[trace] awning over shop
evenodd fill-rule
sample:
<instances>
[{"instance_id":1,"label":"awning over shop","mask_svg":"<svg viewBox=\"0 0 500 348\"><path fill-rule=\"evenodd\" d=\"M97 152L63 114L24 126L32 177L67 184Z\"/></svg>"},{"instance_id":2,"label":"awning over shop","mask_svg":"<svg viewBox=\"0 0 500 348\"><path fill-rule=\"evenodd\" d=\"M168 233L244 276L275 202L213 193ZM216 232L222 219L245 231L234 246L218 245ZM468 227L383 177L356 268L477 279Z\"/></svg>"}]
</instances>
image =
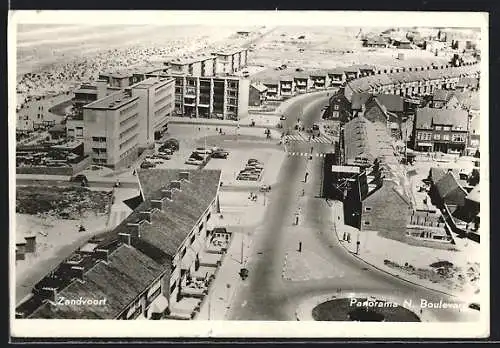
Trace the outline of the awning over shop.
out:
<instances>
[{"instance_id":1,"label":"awning over shop","mask_svg":"<svg viewBox=\"0 0 500 348\"><path fill-rule=\"evenodd\" d=\"M421 142L417 144L418 146L427 147L431 147L433 146L432 143Z\"/></svg>"}]
</instances>

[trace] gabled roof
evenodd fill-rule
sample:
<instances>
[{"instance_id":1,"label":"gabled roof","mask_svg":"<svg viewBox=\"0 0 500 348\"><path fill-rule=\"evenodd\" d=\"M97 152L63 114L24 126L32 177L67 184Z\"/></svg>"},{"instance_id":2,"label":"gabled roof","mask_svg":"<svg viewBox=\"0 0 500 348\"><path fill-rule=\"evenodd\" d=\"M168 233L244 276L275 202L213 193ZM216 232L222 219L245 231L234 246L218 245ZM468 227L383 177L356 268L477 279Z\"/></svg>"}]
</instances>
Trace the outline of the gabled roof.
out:
<instances>
[{"instance_id":1,"label":"gabled roof","mask_svg":"<svg viewBox=\"0 0 500 348\"><path fill-rule=\"evenodd\" d=\"M429 171L429 179L430 179L435 183L441 179L447 172L442 168L435 167L431 167Z\"/></svg>"},{"instance_id":2,"label":"gabled roof","mask_svg":"<svg viewBox=\"0 0 500 348\"><path fill-rule=\"evenodd\" d=\"M217 195L220 183L221 170L196 170L152 169L137 171L143 197L145 201L136 211L151 209L151 199L160 199L163 195L160 191L171 187L171 182L178 180L180 172L189 172L189 179L181 181L181 190L173 190L172 199L165 203L166 209L159 211L155 211L152 215L152 223L143 225L141 231L141 239L156 247L171 258L175 256L177 250ZM133 222L137 222L138 216L130 218Z\"/></svg>"},{"instance_id":3,"label":"gabled roof","mask_svg":"<svg viewBox=\"0 0 500 348\"><path fill-rule=\"evenodd\" d=\"M166 272L165 268L134 248L123 244L110 254L107 262L99 262L95 266L85 273L83 282L75 280L57 295L66 299L77 299L81 297L85 299L106 300L105 305L95 305L61 304L55 305L47 303L38 308L29 318L66 319L114 319L157 279Z\"/></svg>"},{"instance_id":4,"label":"gabled roof","mask_svg":"<svg viewBox=\"0 0 500 348\"><path fill-rule=\"evenodd\" d=\"M359 156L366 157L371 163L377 158L387 158L390 162L390 157L394 156L391 139L386 128L376 123L371 122L361 115L344 124L345 153L346 160L352 160Z\"/></svg>"},{"instance_id":5,"label":"gabled roof","mask_svg":"<svg viewBox=\"0 0 500 348\"><path fill-rule=\"evenodd\" d=\"M404 99L402 96L390 94L378 94L374 97L390 112L403 112L404 110Z\"/></svg>"},{"instance_id":6,"label":"gabled roof","mask_svg":"<svg viewBox=\"0 0 500 348\"><path fill-rule=\"evenodd\" d=\"M453 67L442 69L434 69L432 68L423 70L408 72L404 74L399 73L387 74L379 74L367 76L348 82L348 86L354 91L361 92L367 92L371 86L374 86L377 80L379 84L383 85L386 84L394 83L393 79L402 80L405 82L412 82L425 79L430 80L435 80L443 78L444 76L459 77L469 74L473 74L478 72L479 68L477 64L470 66Z\"/></svg>"},{"instance_id":7,"label":"gabled roof","mask_svg":"<svg viewBox=\"0 0 500 348\"><path fill-rule=\"evenodd\" d=\"M416 128L430 128L433 124L442 125L450 125L454 127L460 127L464 130L467 130L468 114L465 110L455 109L442 109L430 108L426 107L424 108L418 108L416 114Z\"/></svg>"},{"instance_id":8,"label":"gabled roof","mask_svg":"<svg viewBox=\"0 0 500 348\"><path fill-rule=\"evenodd\" d=\"M143 223L140 227L141 237L132 241L132 245L139 247L142 242L156 248L160 253L157 260L168 263L173 259L177 250L192 230L199 219L207 209L217 195L220 182L221 170L189 170L167 169L148 169L137 171L143 200L132 213L113 230L96 236L102 242L118 239L118 233L131 234L127 223L139 223L142 219L140 212L145 211L152 211L151 217L152 223ZM152 210L152 209L151 200L163 198L162 190L171 189L171 183L178 180L180 172L189 172L189 179L180 181L181 190L173 189L172 194L172 200L166 200L164 210Z\"/></svg>"},{"instance_id":9,"label":"gabled roof","mask_svg":"<svg viewBox=\"0 0 500 348\"><path fill-rule=\"evenodd\" d=\"M451 194L454 192L459 191L462 193L464 198L468 194L458 182L455 176L452 172L448 172L438 181L435 184L437 191L440 197L444 200Z\"/></svg>"},{"instance_id":10,"label":"gabled roof","mask_svg":"<svg viewBox=\"0 0 500 348\"><path fill-rule=\"evenodd\" d=\"M351 106L352 110L361 110L363 105L365 104L372 95L369 93L353 93L352 97L351 98Z\"/></svg>"}]
</instances>

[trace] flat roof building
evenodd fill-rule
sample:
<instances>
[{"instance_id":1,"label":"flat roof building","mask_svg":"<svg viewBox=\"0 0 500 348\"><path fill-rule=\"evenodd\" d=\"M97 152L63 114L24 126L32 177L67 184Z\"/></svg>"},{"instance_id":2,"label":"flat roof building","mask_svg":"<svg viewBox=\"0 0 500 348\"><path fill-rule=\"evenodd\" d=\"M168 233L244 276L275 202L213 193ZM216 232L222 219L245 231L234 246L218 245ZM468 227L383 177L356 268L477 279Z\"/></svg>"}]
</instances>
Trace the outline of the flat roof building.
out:
<instances>
[{"instance_id":1,"label":"flat roof building","mask_svg":"<svg viewBox=\"0 0 500 348\"><path fill-rule=\"evenodd\" d=\"M132 96L139 97L141 110L140 115L144 115L147 117L140 119L141 131L139 137L139 145L144 146L152 145L155 139L161 136L167 125L168 121L168 117L172 115L174 111L175 87L175 80L171 78L150 77L130 87Z\"/></svg>"},{"instance_id":2,"label":"flat roof building","mask_svg":"<svg viewBox=\"0 0 500 348\"><path fill-rule=\"evenodd\" d=\"M129 165L137 158L139 144L140 120L146 118L140 106L139 97L130 95L127 91L119 91L87 105L83 109L83 120L84 124L83 135L85 152L91 156L93 163L107 166L114 169Z\"/></svg>"}]
</instances>

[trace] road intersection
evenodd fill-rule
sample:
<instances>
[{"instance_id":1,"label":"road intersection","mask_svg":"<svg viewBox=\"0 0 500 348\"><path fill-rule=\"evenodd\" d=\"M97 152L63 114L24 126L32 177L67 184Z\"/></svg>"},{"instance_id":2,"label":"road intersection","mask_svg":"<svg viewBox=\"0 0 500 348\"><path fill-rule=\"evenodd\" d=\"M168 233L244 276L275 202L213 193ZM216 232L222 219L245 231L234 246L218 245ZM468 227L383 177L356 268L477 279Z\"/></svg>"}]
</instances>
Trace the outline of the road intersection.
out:
<instances>
[{"instance_id":1,"label":"road intersection","mask_svg":"<svg viewBox=\"0 0 500 348\"><path fill-rule=\"evenodd\" d=\"M262 224L254 230L252 248L248 260L249 278L241 282L231 304L226 319L233 320L296 320L295 311L300 303L314 296L337 293L346 294L369 293L395 296L403 301L407 299L417 303L422 299L435 302L444 301L452 302L457 300L446 295L424 288L383 272L352 256L340 243L333 229L335 216L329 203L325 199L320 198L323 168L323 157L313 155L311 160L308 156L288 156L283 165L278 177L278 182L269 196L269 203ZM301 99L300 103L290 104L287 113L286 127L292 126L300 115L306 129L319 119L322 106L327 103L326 92ZM290 260L291 254L297 263L308 254L318 255L323 262L315 267L322 267L321 275L299 280L287 280L283 276L286 267L285 260ZM333 152L333 145L322 143L290 142L286 151L290 153L311 153L311 145L313 154ZM470 320L470 316L455 309L438 309L427 315L438 321L463 321ZM307 171L310 179L304 184L304 175ZM300 215L299 223L295 224L295 217L298 211Z\"/></svg>"}]
</instances>

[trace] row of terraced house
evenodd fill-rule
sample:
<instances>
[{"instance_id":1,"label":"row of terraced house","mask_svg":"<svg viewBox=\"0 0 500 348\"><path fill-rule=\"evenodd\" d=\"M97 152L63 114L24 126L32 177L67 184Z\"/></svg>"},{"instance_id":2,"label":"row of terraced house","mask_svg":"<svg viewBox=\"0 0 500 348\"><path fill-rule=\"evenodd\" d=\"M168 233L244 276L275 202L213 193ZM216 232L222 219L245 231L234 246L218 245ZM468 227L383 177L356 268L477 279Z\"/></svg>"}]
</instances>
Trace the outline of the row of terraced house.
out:
<instances>
[{"instance_id":1,"label":"row of terraced house","mask_svg":"<svg viewBox=\"0 0 500 348\"><path fill-rule=\"evenodd\" d=\"M218 197L221 174L220 170L193 171L152 169L138 171L140 197L127 201L133 211L124 221L113 230L94 237L83 245L34 286L31 297L16 307L16 316L20 318L65 319L160 319L164 318L189 319L194 317L207 296L211 283L215 277L231 239L231 234L214 229L220 211Z\"/></svg>"},{"instance_id":2,"label":"row of terraced house","mask_svg":"<svg viewBox=\"0 0 500 348\"><path fill-rule=\"evenodd\" d=\"M454 91L462 79L467 79L467 88L476 93L479 83L479 73L477 64L458 67L420 68L384 74L376 74L349 81L334 95L330 98L329 117L340 123L340 141L337 153L326 159L325 176L328 180L324 193L327 197L344 201L345 222L361 230L383 231L385 237L409 243L422 245L450 243L452 239L450 232L461 233L455 216L452 222L443 222L442 215L446 218L452 215L439 204L432 205L426 198L422 200L409 190L405 171L401 163L406 154L408 135L418 136L421 128L433 133L433 149L464 150L467 145L467 135L471 129L466 118L478 117L479 109L462 89ZM437 183L440 200L447 199L449 192L459 192L461 201L454 202L460 209L464 204L465 197L474 187L467 182L440 189L441 183ZM478 225L477 208L472 216L460 217L460 221L474 221ZM468 200L477 205L477 198ZM439 147L435 144L446 140ZM449 137L443 140L437 135ZM422 104L427 107L419 108Z\"/></svg>"}]
</instances>

